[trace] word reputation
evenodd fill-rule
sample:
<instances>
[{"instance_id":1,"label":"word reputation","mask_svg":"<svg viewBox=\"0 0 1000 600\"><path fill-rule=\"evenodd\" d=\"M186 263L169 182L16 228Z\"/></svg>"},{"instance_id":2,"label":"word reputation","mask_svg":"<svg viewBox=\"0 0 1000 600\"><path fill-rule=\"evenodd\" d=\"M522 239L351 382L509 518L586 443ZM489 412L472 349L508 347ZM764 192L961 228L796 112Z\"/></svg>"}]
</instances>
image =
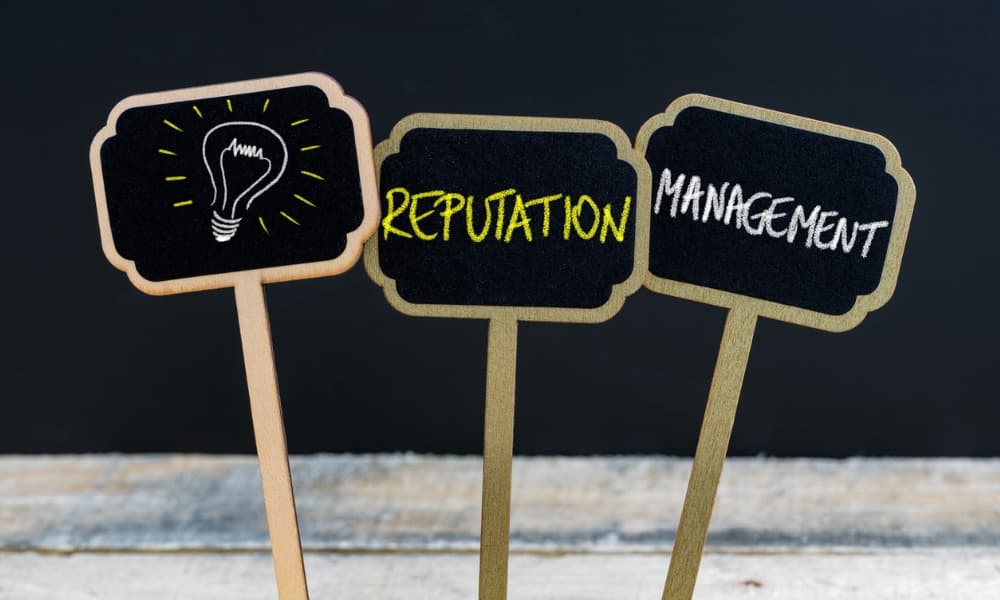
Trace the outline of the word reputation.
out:
<instances>
[{"instance_id":1,"label":"word reputation","mask_svg":"<svg viewBox=\"0 0 1000 600\"><path fill-rule=\"evenodd\" d=\"M487 195L480 200L473 195L437 190L412 193L404 187L394 187L386 192L387 207L382 222L382 234L387 241L391 236L417 239L427 242L447 242L456 236L466 237L478 244L490 238L507 244L518 238L530 242L555 235L564 240L576 239L623 243L633 198L626 195L617 213L610 202L600 206L590 195L580 194L574 199L571 195L559 193L526 199L513 187ZM553 235L553 220L557 225Z\"/></svg>"}]
</instances>

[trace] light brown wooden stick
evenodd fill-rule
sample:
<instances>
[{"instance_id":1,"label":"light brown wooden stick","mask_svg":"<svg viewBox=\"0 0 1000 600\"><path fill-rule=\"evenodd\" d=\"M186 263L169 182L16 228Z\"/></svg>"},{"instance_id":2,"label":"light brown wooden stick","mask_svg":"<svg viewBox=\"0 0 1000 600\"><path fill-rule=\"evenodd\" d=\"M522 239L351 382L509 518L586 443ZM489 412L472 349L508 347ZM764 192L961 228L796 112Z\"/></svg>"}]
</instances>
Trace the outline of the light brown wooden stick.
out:
<instances>
[{"instance_id":1,"label":"light brown wooden stick","mask_svg":"<svg viewBox=\"0 0 1000 600\"><path fill-rule=\"evenodd\" d=\"M279 598L281 600L308 600L308 594L283 422L267 311L263 288L255 273L239 279L235 291L254 431Z\"/></svg>"},{"instance_id":2,"label":"light brown wooden stick","mask_svg":"<svg viewBox=\"0 0 1000 600\"><path fill-rule=\"evenodd\" d=\"M515 393L517 322L511 315L491 319L489 325L487 367L487 387L484 431L481 539L479 573L479 600L505 600L507 593L511 482Z\"/></svg>"},{"instance_id":3,"label":"light brown wooden stick","mask_svg":"<svg viewBox=\"0 0 1000 600\"><path fill-rule=\"evenodd\" d=\"M663 593L663 600L688 600L692 597L717 491L728 447L757 319L755 314L732 307L728 313L697 447Z\"/></svg>"}]
</instances>

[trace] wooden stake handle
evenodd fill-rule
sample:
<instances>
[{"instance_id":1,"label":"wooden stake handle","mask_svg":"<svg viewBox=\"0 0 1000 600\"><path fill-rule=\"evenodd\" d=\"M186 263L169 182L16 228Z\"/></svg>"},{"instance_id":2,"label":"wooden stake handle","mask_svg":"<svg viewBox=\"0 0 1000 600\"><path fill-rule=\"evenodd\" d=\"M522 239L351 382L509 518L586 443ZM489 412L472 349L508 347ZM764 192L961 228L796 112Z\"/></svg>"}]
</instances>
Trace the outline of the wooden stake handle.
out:
<instances>
[{"instance_id":1,"label":"wooden stake handle","mask_svg":"<svg viewBox=\"0 0 1000 600\"><path fill-rule=\"evenodd\" d=\"M727 317L708 400L672 554L662 600L688 600L692 597L717 491L728 447L757 319L755 315L732 307Z\"/></svg>"},{"instance_id":2,"label":"wooden stake handle","mask_svg":"<svg viewBox=\"0 0 1000 600\"><path fill-rule=\"evenodd\" d=\"M263 493L276 576L279 600L309 600L291 478L267 312L263 288L258 278L254 274L238 281L235 291L254 431L263 488Z\"/></svg>"},{"instance_id":3,"label":"wooden stake handle","mask_svg":"<svg viewBox=\"0 0 1000 600\"><path fill-rule=\"evenodd\" d=\"M487 387L484 432L482 508L479 578L479 600L506 600L507 589L510 519L511 474L513 443L517 331L517 320L507 316L491 319L489 324L487 370Z\"/></svg>"}]
</instances>

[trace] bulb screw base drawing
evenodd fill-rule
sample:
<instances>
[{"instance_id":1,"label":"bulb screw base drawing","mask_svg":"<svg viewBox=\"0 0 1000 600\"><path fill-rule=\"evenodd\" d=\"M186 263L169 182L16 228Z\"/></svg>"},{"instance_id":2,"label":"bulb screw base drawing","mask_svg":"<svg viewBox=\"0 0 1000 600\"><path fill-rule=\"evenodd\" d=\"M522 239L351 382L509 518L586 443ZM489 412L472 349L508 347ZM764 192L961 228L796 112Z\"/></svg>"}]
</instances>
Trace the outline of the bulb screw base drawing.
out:
<instances>
[{"instance_id":1,"label":"bulb screw base drawing","mask_svg":"<svg viewBox=\"0 0 1000 600\"><path fill-rule=\"evenodd\" d=\"M217 242L225 242L231 239L235 234L242 220L241 218L231 219L224 217L217 212L213 211L211 222L213 236Z\"/></svg>"}]
</instances>

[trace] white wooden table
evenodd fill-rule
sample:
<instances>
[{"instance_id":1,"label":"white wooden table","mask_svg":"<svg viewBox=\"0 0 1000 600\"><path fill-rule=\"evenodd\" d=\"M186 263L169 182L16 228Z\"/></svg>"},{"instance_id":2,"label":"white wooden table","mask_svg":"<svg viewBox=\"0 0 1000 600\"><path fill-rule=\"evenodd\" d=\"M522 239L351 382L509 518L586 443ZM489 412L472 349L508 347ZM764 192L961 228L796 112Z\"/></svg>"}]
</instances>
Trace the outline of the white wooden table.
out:
<instances>
[{"instance_id":1,"label":"white wooden table","mask_svg":"<svg viewBox=\"0 0 1000 600\"><path fill-rule=\"evenodd\" d=\"M695 598L824 599L1000 599L1000 460L813 460L733 459L727 462ZM132 600L276 600L276 595L255 457L106 456L0 457L0 600ZM312 599L476 599L481 464L478 458L378 455L296 457L292 464ZM659 599L691 461L660 457L592 458L517 458L514 465L510 599Z\"/></svg>"}]
</instances>

